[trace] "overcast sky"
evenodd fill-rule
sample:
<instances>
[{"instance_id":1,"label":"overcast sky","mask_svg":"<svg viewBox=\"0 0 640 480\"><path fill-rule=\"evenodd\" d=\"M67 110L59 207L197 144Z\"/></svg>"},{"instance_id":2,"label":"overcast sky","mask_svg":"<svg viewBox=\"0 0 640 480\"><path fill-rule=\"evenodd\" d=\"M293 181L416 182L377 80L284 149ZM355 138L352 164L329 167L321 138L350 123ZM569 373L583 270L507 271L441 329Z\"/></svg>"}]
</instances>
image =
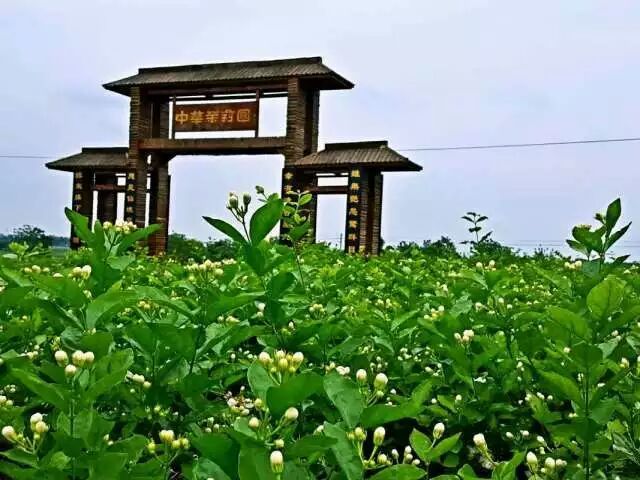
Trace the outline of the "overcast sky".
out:
<instances>
[{"instance_id":1,"label":"overcast sky","mask_svg":"<svg viewBox=\"0 0 640 480\"><path fill-rule=\"evenodd\" d=\"M82 146L127 145L128 98L102 89L103 83L136 73L138 67L322 55L324 63L356 84L352 91L324 92L321 98L320 146L325 142L388 139L392 148L531 142L640 136L640 3L636 1L488 1L290 0L286 1L178 0L4 0L0 1L0 155L47 155L55 158L78 152ZM467 237L461 215L470 209L487 214L496 239L508 244L563 241L574 223L589 222L593 213L621 195L625 220L636 222L622 250L630 252L640 241L640 142L538 148L444 152L402 152L425 168L421 173L386 173L382 236L388 241L433 239L445 234L459 241ZM224 205L228 190L250 190L257 183L277 192L283 159L277 156L239 157L178 157L171 161L172 186L171 229L204 239L213 233L200 215L226 216ZM62 209L71 200L71 174L44 169L45 160L3 158L0 179L0 232L28 222L60 235L68 232ZM344 229L343 198L320 199L320 239L336 239ZM277 130L282 123L277 105L264 111L265 132Z\"/></svg>"}]
</instances>

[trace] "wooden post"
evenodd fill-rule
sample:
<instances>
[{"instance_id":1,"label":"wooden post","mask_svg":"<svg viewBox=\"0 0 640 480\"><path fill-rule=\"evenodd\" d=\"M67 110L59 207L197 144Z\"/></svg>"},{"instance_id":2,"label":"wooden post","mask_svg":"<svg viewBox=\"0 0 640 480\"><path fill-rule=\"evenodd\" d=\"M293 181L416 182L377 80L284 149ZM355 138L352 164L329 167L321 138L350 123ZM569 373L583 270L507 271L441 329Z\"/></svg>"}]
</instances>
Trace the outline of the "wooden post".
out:
<instances>
[{"instance_id":1,"label":"wooden post","mask_svg":"<svg viewBox=\"0 0 640 480\"><path fill-rule=\"evenodd\" d=\"M349 173L347 203L347 212L345 226L345 251L348 253L356 253L360 251L361 244L362 212L362 191L363 169L355 167L350 169Z\"/></svg>"}]
</instances>

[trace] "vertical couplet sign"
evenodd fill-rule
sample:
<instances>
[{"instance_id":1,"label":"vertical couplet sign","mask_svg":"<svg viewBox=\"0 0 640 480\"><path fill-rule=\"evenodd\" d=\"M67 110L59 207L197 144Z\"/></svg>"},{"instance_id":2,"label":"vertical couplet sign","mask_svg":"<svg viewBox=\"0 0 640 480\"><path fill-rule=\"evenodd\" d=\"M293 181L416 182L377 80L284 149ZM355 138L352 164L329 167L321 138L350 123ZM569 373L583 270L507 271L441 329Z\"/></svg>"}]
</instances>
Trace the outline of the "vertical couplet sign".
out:
<instances>
[{"instance_id":1,"label":"vertical couplet sign","mask_svg":"<svg viewBox=\"0 0 640 480\"><path fill-rule=\"evenodd\" d=\"M256 130L258 125L258 101L250 102L235 102L174 105L173 120L174 132L213 131L229 131Z\"/></svg>"}]
</instances>

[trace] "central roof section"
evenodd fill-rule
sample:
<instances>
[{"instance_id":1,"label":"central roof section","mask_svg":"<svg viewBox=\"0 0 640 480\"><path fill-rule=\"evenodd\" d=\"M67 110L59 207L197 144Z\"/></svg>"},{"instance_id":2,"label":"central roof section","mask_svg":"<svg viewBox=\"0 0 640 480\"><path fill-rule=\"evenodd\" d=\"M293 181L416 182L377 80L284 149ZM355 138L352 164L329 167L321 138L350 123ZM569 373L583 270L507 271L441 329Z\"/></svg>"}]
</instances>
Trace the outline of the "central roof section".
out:
<instances>
[{"instance_id":1,"label":"central roof section","mask_svg":"<svg viewBox=\"0 0 640 480\"><path fill-rule=\"evenodd\" d=\"M349 89L353 88L354 84L324 65L321 57L309 57L275 60L203 64L147 68L140 68L138 74L118 80L104 84L105 89L129 96L132 87L154 88L208 86L272 84L280 82L285 82L290 78L298 78L314 86L320 90L328 90Z\"/></svg>"}]
</instances>

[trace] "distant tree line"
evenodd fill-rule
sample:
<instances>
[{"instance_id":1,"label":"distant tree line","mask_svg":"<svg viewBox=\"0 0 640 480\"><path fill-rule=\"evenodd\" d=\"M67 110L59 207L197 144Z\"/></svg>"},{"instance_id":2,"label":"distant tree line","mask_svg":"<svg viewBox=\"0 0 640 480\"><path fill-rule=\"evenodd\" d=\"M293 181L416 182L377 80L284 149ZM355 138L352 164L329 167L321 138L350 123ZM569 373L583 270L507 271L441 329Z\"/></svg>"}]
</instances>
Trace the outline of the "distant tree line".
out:
<instances>
[{"instance_id":1,"label":"distant tree line","mask_svg":"<svg viewBox=\"0 0 640 480\"><path fill-rule=\"evenodd\" d=\"M45 247L67 247L69 243L68 237L62 236L49 235L42 229L38 227L30 225L24 225L14 229L11 233L5 234L0 234L0 250L4 250L7 249L8 245L13 242L26 244L30 247L34 247L39 245Z\"/></svg>"}]
</instances>

